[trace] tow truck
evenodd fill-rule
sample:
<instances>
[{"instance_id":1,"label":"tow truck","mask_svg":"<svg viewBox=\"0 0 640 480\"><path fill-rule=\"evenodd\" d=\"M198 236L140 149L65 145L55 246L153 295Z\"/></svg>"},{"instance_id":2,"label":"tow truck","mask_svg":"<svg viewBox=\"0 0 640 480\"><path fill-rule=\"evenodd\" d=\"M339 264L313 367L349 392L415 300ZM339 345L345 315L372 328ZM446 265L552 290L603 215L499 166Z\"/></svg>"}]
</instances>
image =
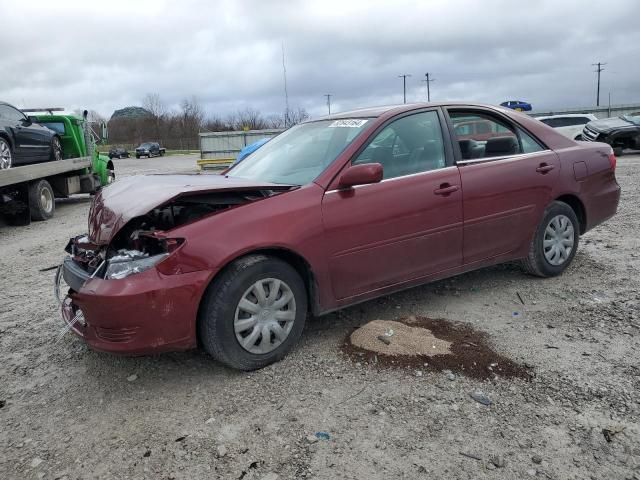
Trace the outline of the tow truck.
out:
<instances>
[{"instance_id":1,"label":"tow truck","mask_svg":"<svg viewBox=\"0 0 640 480\"><path fill-rule=\"evenodd\" d=\"M105 155L101 155L96 148L97 144L108 137L107 127L104 122L99 125L100 133L96 132L88 120L88 111L84 111L81 118L74 114L63 114L65 108L33 108L21 110L25 112L38 112L35 116L39 123L57 132L60 136L63 149L63 159L0 170L0 213L9 225L27 225L33 220L47 220L54 216L55 210L55 198L66 198L74 194L85 193L93 194L116 179L113 162Z\"/></svg>"}]
</instances>

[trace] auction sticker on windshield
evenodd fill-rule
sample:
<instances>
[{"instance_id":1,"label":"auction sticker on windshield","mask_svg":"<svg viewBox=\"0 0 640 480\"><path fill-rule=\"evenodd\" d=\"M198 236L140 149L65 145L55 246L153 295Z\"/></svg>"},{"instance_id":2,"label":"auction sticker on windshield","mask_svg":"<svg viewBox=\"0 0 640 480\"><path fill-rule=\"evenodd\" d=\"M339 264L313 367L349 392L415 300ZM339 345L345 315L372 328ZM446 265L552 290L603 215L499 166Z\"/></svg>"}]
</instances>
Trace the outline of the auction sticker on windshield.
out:
<instances>
[{"instance_id":1,"label":"auction sticker on windshield","mask_svg":"<svg viewBox=\"0 0 640 480\"><path fill-rule=\"evenodd\" d=\"M366 119L343 119L339 120L336 120L327 127L331 128L344 127L351 128L359 128L363 126L367 121Z\"/></svg>"}]
</instances>

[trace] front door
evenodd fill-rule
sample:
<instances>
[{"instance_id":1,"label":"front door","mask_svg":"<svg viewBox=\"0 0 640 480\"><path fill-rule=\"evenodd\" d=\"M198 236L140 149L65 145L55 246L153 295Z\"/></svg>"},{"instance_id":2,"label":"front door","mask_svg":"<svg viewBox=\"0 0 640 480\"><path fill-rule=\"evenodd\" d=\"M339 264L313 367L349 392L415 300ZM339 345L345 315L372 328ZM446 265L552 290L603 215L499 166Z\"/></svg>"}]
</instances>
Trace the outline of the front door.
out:
<instances>
[{"instance_id":1,"label":"front door","mask_svg":"<svg viewBox=\"0 0 640 480\"><path fill-rule=\"evenodd\" d=\"M470 122L482 122L490 127L491 135L458 137L461 156L458 160L464 204L464 243L463 250L464 264L469 265L516 251L529 243L546 207L552 199L552 190L559 176L560 165L556 154L512 122L500 115L484 109L465 109L449 108L448 113L454 133L459 130L456 126Z\"/></svg>"},{"instance_id":2,"label":"front door","mask_svg":"<svg viewBox=\"0 0 640 480\"><path fill-rule=\"evenodd\" d=\"M375 163L383 164L383 182L341 190L330 190L325 193L322 206L328 261L334 293L337 299L353 297L459 266L462 259L462 195L458 170L452 163L450 148L445 148L443 137L444 116L437 110L428 110L401 117L388 123L350 164Z\"/></svg>"}]
</instances>

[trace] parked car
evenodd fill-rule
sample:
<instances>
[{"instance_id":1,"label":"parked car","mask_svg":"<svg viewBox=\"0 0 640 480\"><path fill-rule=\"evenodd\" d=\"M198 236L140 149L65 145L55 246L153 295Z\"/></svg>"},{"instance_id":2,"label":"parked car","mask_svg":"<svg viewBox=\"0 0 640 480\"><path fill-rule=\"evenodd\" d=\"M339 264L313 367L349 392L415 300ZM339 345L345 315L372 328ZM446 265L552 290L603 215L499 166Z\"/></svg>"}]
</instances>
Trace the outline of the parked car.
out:
<instances>
[{"instance_id":1,"label":"parked car","mask_svg":"<svg viewBox=\"0 0 640 480\"><path fill-rule=\"evenodd\" d=\"M615 215L621 191L615 179L616 158L608 144L576 142L528 116L505 108L480 105L437 103L374 108L343 113L299 124L277 136L223 175L150 175L126 177L97 193L90 208L88 233L71 239L59 274L68 286L61 302L64 321L93 348L104 351L138 354L195 348L199 344L221 363L243 370L257 369L282 358L300 339L308 313L319 315L417 285L502 262L520 260L527 272L544 278L559 275L572 263L581 235ZM490 122L510 133L485 140L457 139L456 125L474 120Z\"/></svg>"},{"instance_id":2,"label":"parked car","mask_svg":"<svg viewBox=\"0 0 640 480\"><path fill-rule=\"evenodd\" d=\"M0 102L0 169L7 169L15 166L63 159L63 152L60 137L55 131L39 124L36 117L29 117L15 107L5 102Z\"/></svg>"},{"instance_id":3,"label":"parked car","mask_svg":"<svg viewBox=\"0 0 640 480\"><path fill-rule=\"evenodd\" d=\"M538 120L554 128L560 133L569 138L576 140L582 140L582 131L585 124L598 119L594 114L561 114L557 115L534 117Z\"/></svg>"},{"instance_id":4,"label":"parked car","mask_svg":"<svg viewBox=\"0 0 640 480\"><path fill-rule=\"evenodd\" d=\"M165 153L165 148L160 147L159 143L153 142L144 142L140 146L136 148L135 153L136 151L136 158L139 158L143 156L150 158L154 156L163 156Z\"/></svg>"},{"instance_id":5,"label":"parked car","mask_svg":"<svg viewBox=\"0 0 640 480\"><path fill-rule=\"evenodd\" d=\"M130 154L129 153L125 148L121 147L115 147L110 149L108 155L110 159L119 158L117 159L129 158Z\"/></svg>"},{"instance_id":6,"label":"parked car","mask_svg":"<svg viewBox=\"0 0 640 480\"><path fill-rule=\"evenodd\" d=\"M531 111L532 107L530 103L519 100L510 100L512 101L507 101L503 102L500 104L501 106L513 109L517 111Z\"/></svg>"},{"instance_id":7,"label":"parked car","mask_svg":"<svg viewBox=\"0 0 640 480\"><path fill-rule=\"evenodd\" d=\"M269 138L264 138L250 144L241 149L238 155L232 165L233 166L239 163L251 154L257 150L269 141L272 137L267 137Z\"/></svg>"},{"instance_id":8,"label":"parked car","mask_svg":"<svg viewBox=\"0 0 640 480\"><path fill-rule=\"evenodd\" d=\"M634 114L597 120L587 123L582 132L582 140L591 141L603 142L611 145L616 155L621 156L625 148L636 149L640 149L640 111Z\"/></svg>"}]
</instances>

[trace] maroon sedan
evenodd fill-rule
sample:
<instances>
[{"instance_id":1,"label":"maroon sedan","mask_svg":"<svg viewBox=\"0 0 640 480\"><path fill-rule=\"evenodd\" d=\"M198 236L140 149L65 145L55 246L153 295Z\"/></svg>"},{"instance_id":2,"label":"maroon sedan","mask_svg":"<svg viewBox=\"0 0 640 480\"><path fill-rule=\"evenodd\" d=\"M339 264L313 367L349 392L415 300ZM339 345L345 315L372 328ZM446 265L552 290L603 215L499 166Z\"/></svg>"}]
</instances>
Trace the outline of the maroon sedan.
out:
<instances>
[{"instance_id":1,"label":"maroon sedan","mask_svg":"<svg viewBox=\"0 0 640 480\"><path fill-rule=\"evenodd\" d=\"M282 358L301 336L307 314L320 315L399 290L502 262L520 260L526 271L544 278L561 274L575 257L580 235L614 215L621 195L614 174L616 159L608 144L574 142L534 119L512 110L493 106L443 103L367 109L344 113L300 124L279 135L224 175L148 175L125 178L103 189L95 198L90 213L88 234L71 239L58 278L63 317L70 328L96 350L132 354L189 349L200 344L216 359L237 369L254 370ZM456 138L457 125L483 121L502 136Z\"/></svg>"}]
</instances>

